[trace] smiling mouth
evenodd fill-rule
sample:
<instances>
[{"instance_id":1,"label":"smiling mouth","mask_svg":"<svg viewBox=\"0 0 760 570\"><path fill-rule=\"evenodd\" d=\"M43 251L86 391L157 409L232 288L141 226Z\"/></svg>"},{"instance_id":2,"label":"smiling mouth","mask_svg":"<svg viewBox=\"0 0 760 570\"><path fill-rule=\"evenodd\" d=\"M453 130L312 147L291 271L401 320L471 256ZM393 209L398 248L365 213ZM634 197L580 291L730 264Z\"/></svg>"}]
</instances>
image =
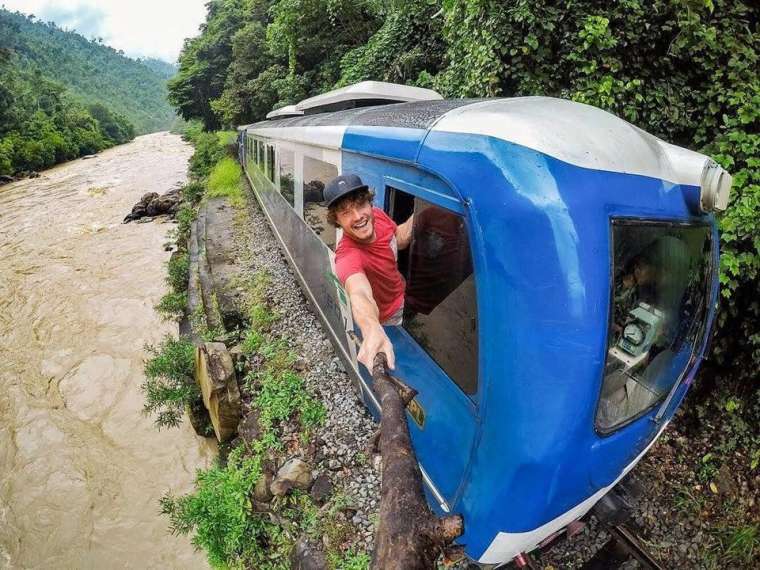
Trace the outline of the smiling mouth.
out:
<instances>
[{"instance_id":1,"label":"smiling mouth","mask_svg":"<svg viewBox=\"0 0 760 570\"><path fill-rule=\"evenodd\" d=\"M369 222L369 218L366 218L360 222L353 225L352 228L353 229L357 231L359 231L367 227Z\"/></svg>"}]
</instances>

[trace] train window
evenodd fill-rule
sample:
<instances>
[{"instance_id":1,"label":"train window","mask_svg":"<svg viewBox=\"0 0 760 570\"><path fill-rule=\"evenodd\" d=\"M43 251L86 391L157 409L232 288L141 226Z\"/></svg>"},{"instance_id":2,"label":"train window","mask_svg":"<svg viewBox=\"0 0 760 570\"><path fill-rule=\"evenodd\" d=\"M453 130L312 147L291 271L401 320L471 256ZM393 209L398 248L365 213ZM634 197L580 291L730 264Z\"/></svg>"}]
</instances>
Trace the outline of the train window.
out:
<instances>
[{"instance_id":1,"label":"train window","mask_svg":"<svg viewBox=\"0 0 760 570\"><path fill-rule=\"evenodd\" d=\"M693 353L704 336L709 303L712 266L710 229L706 226L684 226L671 224L616 221L612 227L613 261L612 305L604 379L596 414L596 426L599 431L608 432L635 419L664 399L688 367Z\"/></svg>"},{"instance_id":2,"label":"train window","mask_svg":"<svg viewBox=\"0 0 760 570\"><path fill-rule=\"evenodd\" d=\"M269 180L273 182L275 181L275 148L271 145L266 145L266 175Z\"/></svg>"},{"instance_id":3,"label":"train window","mask_svg":"<svg viewBox=\"0 0 760 570\"><path fill-rule=\"evenodd\" d=\"M403 327L467 395L477 393L478 353L477 305L471 254L466 227L462 216L395 189L391 189L392 218L398 223L406 221L410 214L414 214L412 236L407 253L400 252L399 261L400 269L406 278L405 301Z\"/></svg>"},{"instance_id":4,"label":"train window","mask_svg":"<svg viewBox=\"0 0 760 570\"><path fill-rule=\"evenodd\" d=\"M291 207L295 207L294 194L294 155L293 151L287 150L280 150L279 155L280 191L282 195Z\"/></svg>"},{"instance_id":5,"label":"train window","mask_svg":"<svg viewBox=\"0 0 760 570\"><path fill-rule=\"evenodd\" d=\"M256 160L256 164L261 168L263 168L264 162L263 147L263 143L257 139L255 142L256 146L255 150Z\"/></svg>"},{"instance_id":6,"label":"train window","mask_svg":"<svg viewBox=\"0 0 760 570\"><path fill-rule=\"evenodd\" d=\"M336 229L327 220L327 210L323 194L325 184L338 175L337 169L335 165L305 156L303 163L303 218L311 228L329 248L334 250L336 241Z\"/></svg>"}]
</instances>

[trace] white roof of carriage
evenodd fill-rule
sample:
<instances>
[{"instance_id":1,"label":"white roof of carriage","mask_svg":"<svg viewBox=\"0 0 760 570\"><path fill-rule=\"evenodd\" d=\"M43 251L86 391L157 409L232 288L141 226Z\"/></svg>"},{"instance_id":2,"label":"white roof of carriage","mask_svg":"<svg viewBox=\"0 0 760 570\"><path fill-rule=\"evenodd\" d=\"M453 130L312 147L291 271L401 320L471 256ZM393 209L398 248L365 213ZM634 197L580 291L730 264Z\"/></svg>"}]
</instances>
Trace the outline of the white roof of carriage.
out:
<instances>
[{"instance_id":1,"label":"white roof of carriage","mask_svg":"<svg viewBox=\"0 0 760 570\"><path fill-rule=\"evenodd\" d=\"M266 115L266 119L279 118L277 117L299 116L304 114L303 111L297 110L295 105L288 105L272 111L271 111Z\"/></svg>"},{"instance_id":2,"label":"white roof of carriage","mask_svg":"<svg viewBox=\"0 0 760 570\"><path fill-rule=\"evenodd\" d=\"M670 144L610 113L589 105L551 97L519 97L515 98L493 99L467 104L448 111L436 119L430 130L435 131L488 136L526 147L571 164L585 168L647 176L678 184L701 186L703 172L716 163L703 154ZM341 149L344 132L351 126L341 125L304 126L296 125L289 127L255 127L255 131L263 136L337 149ZM342 92L348 99L357 97L358 90L362 85L376 84L400 90L417 90L434 94L431 98L440 99L440 95L430 90L375 82L364 82L308 99L296 105L297 109L310 101L318 101L320 106L328 103L328 98Z\"/></svg>"},{"instance_id":3,"label":"white roof of carriage","mask_svg":"<svg viewBox=\"0 0 760 570\"><path fill-rule=\"evenodd\" d=\"M446 113L437 120L431 130L467 134L486 135L535 150L571 164L591 169L642 175L656 178L679 184L700 185L703 170L712 160L703 154L667 143L612 114L592 106L562 99L547 97L521 97L483 101L456 108Z\"/></svg>"},{"instance_id":4,"label":"white roof of carriage","mask_svg":"<svg viewBox=\"0 0 760 570\"><path fill-rule=\"evenodd\" d=\"M301 101L294 106L298 110L303 111L337 103L358 100L380 100L402 102L437 100L444 98L434 90L379 81L364 81L324 93Z\"/></svg>"}]
</instances>

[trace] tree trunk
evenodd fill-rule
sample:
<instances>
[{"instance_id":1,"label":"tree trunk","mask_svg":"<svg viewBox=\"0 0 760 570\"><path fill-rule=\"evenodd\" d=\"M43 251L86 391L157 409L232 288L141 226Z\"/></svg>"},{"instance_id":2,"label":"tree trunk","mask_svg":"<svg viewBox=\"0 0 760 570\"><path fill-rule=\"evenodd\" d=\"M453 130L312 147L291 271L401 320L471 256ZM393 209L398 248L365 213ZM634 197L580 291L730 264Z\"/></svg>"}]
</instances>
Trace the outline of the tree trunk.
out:
<instances>
[{"instance_id":1,"label":"tree trunk","mask_svg":"<svg viewBox=\"0 0 760 570\"><path fill-rule=\"evenodd\" d=\"M382 413L380 432L380 450L382 458L382 478L379 523L375 540L375 548L372 566L373 570L426 570L435 568L435 561L446 546L463 532L462 516L454 515L437 518L428 506L423 493L421 473L411 443L404 406L416 395L415 391L387 374L385 354L380 353L375 359L373 369L374 387L381 403Z\"/></svg>"}]
</instances>

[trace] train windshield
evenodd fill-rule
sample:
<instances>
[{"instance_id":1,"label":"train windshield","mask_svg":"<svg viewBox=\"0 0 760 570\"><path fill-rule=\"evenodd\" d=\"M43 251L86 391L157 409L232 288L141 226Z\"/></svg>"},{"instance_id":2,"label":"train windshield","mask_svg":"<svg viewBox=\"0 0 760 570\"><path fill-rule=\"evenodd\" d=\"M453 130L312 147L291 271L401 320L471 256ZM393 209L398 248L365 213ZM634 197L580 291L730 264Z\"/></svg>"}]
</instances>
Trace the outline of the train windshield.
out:
<instances>
[{"instance_id":1,"label":"train windshield","mask_svg":"<svg viewBox=\"0 0 760 570\"><path fill-rule=\"evenodd\" d=\"M604 379L596 415L596 427L601 432L608 432L638 417L663 400L688 367L692 355L704 336L710 292L712 268L711 257L711 236L709 227L626 221L615 221L612 226L613 258L613 283L612 306Z\"/></svg>"}]
</instances>

